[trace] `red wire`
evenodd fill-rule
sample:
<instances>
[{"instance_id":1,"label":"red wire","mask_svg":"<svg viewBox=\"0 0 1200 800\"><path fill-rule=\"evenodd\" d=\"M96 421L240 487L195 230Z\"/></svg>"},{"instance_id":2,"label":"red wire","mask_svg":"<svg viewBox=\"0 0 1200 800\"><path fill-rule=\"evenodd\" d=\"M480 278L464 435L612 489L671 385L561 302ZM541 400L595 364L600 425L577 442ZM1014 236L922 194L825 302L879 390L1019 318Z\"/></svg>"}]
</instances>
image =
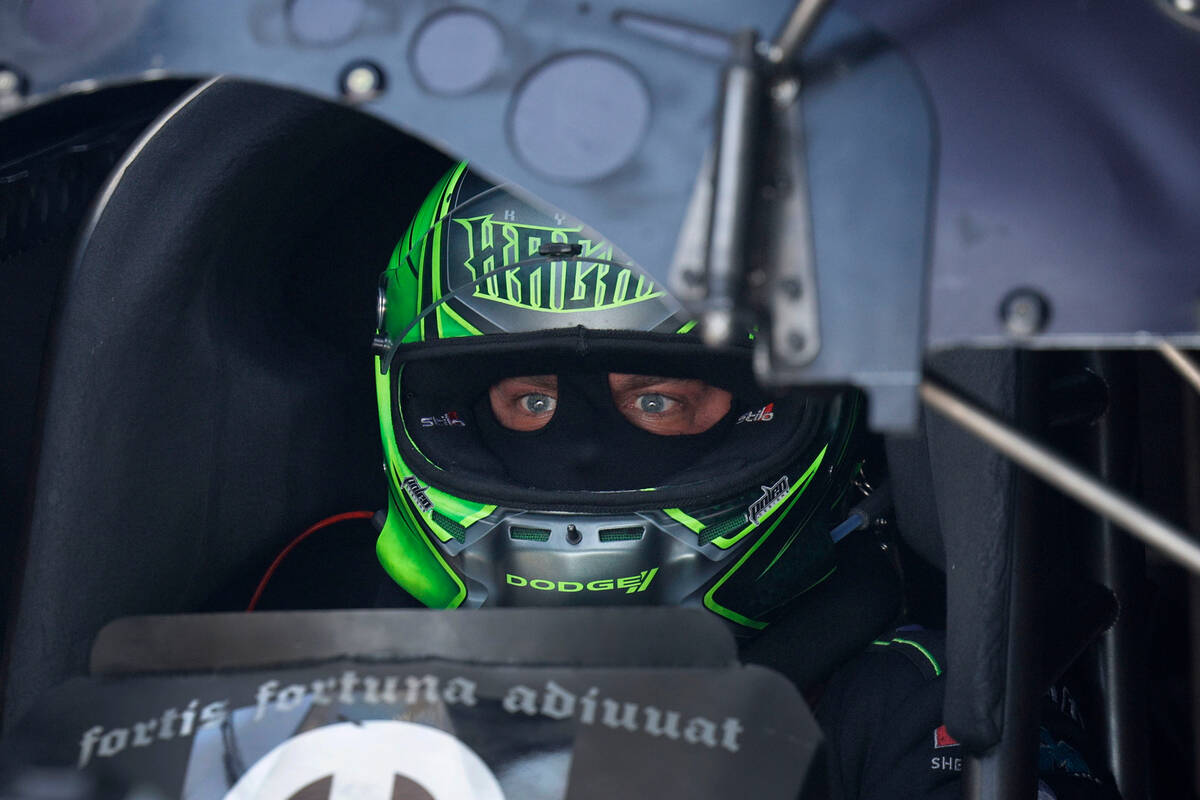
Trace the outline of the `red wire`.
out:
<instances>
[{"instance_id":1,"label":"red wire","mask_svg":"<svg viewBox=\"0 0 1200 800\"><path fill-rule=\"evenodd\" d=\"M286 556L298 545L310 535L330 525L340 522L353 519L368 519L374 516L374 512L368 511L357 511L343 513L329 517L313 525L298 536L281 551L269 567L257 587L246 609L247 612L253 611L260 599L269 581Z\"/></svg>"}]
</instances>

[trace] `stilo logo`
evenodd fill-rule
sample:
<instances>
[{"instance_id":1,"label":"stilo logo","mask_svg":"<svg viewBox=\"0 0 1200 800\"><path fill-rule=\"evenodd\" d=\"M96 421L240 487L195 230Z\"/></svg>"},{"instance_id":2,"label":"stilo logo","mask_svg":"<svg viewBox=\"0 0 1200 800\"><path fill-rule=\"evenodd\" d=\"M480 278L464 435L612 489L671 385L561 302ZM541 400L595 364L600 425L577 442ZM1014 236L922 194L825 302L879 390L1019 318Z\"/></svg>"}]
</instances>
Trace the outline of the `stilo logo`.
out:
<instances>
[{"instance_id":1,"label":"stilo logo","mask_svg":"<svg viewBox=\"0 0 1200 800\"><path fill-rule=\"evenodd\" d=\"M756 524L782 502L789 492L790 486L788 477L784 475L771 486L760 486L764 494L747 509L746 518L749 523Z\"/></svg>"},{"instance_id":2,"label":"stilo logo","mask_svg":"<svg viewBox=\"0 0 1200 800\"><path fill-rule=\"evenodd\" d=\"M773 410L773 403L770 403L756 411L750 411L743 414L738 418L736 424L748 422L768 422L772 420L774 415Z\"/></svg>"},{"instance_id":3,"label":"stilo logo","mask_svg":"<svg viewBox=\"0 0 1200 800\"><path fill-rule=\"evenodd\" d=\"M438 416L420 418L420 423L422 427L454 427L458 426L465 427L466 423L460 417L457 411L450 411Z\"/></svg>"}]
</instances>

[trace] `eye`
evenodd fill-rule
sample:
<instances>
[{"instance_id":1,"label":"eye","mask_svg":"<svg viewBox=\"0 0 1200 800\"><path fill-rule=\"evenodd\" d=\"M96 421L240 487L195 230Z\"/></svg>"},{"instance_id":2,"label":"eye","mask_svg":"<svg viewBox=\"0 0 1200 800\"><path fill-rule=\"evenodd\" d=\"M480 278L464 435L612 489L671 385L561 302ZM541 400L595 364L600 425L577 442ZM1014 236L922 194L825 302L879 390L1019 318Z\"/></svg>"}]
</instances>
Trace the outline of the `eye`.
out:
<instances>
[{"instance_id":1,"label":"eye","mask_svg":"<svg viewBox=\"0 0 1200 800\"><path fill-rule=\"evenodd\" d=\"M553 412L556 406L556 399L550 395L537 393L530 393L522 396L519 400L522 408L531 414L540 415Z\"/></svg>"},{"instance_id":2,"label":"eye","mask_svg":"<svg viewBox=\"0 0 1200 800\"><path fill-rule=\"evenodd\" d=\"M639 410L645 413L652 414L660 414L664 413L677 405L676 401L664 395L656 393L640 394L636 399L636 404Z\"/></svg>"}]
</instances>

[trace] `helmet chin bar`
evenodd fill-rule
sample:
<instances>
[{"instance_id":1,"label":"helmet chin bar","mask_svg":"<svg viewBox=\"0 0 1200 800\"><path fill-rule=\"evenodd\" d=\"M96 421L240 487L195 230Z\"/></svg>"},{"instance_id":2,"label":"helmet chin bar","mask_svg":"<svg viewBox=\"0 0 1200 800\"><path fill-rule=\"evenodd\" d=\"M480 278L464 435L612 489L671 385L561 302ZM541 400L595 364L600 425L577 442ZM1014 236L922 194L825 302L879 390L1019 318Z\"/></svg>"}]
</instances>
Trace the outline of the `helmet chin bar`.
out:
<instances>
[{"instance_id":1,"label":"helmet chin bar","mask_svg":"<svg viewBox=\"0 0 1200 800\"><path fill-rule=\"evenodd\" d=\"M727 565L728 553L711 544L699 545L695 533L663 514L578 515L526 512L512 515L502 523L466 542L458 554L468 587L467 606L513 606L701 604L701 588Z\"/></svg>"}]
</instances>

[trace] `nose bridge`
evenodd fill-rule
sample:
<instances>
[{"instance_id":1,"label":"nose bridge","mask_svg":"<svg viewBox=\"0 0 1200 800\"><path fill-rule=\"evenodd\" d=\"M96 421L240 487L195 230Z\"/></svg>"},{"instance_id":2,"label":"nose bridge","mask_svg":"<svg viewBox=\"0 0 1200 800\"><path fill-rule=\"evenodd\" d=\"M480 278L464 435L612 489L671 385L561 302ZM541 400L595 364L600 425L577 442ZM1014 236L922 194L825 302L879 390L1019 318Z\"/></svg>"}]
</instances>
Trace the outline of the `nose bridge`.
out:
<instances>
[{"instance_id":1,"label":"nose bridge","mask_svg":"<svg viewBox=\"0 0 1200 800\"><path fill-rule=\"evenodd\" d=\"M568 456L573 463L580 466L592 465L598 462L605 448L606 442L604 421L613 415L614 411L606 374L588 373L559 375L560 407L564 412L560 421L560 430L569 435L572 444Z\"/></svg>"}]
</instances>

